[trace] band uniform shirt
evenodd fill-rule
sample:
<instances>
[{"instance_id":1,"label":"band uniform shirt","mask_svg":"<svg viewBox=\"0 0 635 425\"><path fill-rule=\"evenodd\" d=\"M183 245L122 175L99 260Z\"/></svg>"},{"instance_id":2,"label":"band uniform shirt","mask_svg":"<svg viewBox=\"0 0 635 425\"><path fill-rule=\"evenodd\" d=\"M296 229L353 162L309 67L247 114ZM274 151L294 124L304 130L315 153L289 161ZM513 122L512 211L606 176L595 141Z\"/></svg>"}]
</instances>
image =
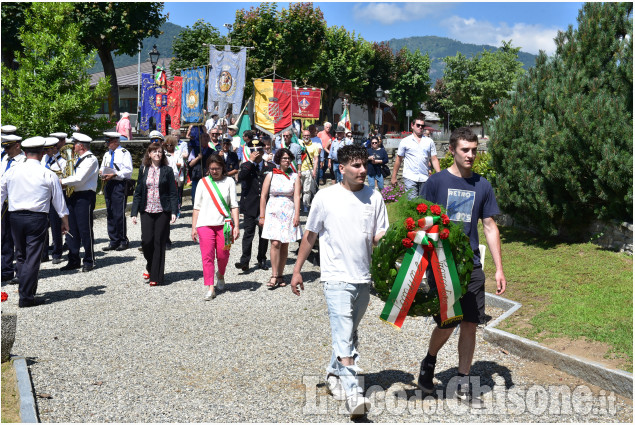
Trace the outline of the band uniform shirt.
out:
<instances>
[{"instance_id":1,"label":"band uniform shirt","mask_svg":"<svg viewBox=\"0 0 635 425\"><path fill-rule=\"evenodd\" d=\"M54 172L58 172L62 171L66 166L67 161L63 158L59 152L52 156L51 158L47 153L43 158L41 162L42 166L49 169Z\"/></svg>"},{"instance_id":2,"label":"band uniform shirt","mask_svg":"<svg viewBox=\"0 0 635 425\"><path fill-rule=\"evenodd\" d=\"M12 158L9 158L8 155L4 155L0 163L0 177L9 169L20 163L26 162L26 158L25 153L21 152Z\"/></svg>"},{"instance_id":3,"label":"band uniform shirt","mask_svg":"<svg viewBox=\"0 0 635 425\"><path fill-rule=\"evenodd\" d=\"M51 203L61 218L69 213L64 199L64 195L57 175L52 171L46 168L37 159L28 159L18 166L10 168L1 178L1 198L2 204L8 198L8 207L10 212L24 210L49 214Z\"/></svg>"},{"instance_id":4,"label":"band uniform shirt","mask_svg":"<svg viewBox=\"0 0 635 425\"><path fill-rule=\"evenodd\" d=\"M125 180L131 178L133 169L131 155L129 151L119 146L114 151L114 156L113 167L110 167L111 161L113 154L110 150L106 151L102 160L101 166L99 172L103 172L104 168L107 167L114 168L116 172L115 180Z\"/></svg>"},{"instance_id":5,"label":"band uniform shirt","mask_svg":"<svg viewBox=\"0 0 635 425\"><path fill-rule=\"evenodd\" d=\"M78 158L75 163L75 174L62 179L61 183L64 185L73 186L76 191L84 191L89 190L96 191L98 179L99 164L97 158L89 151L87 151Z\"/></svg>"}]
</instances>

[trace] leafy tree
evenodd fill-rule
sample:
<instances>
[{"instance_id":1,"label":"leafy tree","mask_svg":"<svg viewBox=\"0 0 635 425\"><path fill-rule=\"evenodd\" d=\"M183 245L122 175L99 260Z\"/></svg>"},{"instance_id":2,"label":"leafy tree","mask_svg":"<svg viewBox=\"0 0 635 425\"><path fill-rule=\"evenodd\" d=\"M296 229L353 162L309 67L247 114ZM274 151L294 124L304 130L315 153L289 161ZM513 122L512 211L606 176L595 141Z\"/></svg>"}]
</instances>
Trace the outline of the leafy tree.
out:
<instances>
[{"instance_id":1,"label":"leafy tree","mask_svg":"<svg viewBox=\"0 0 635 425\"><path fill-rule=\"evenodd\" d=\"M11 70L2 63L2 88L3 92L2 113L3 122L15 125L19 130L19 134L24 138L39 135L46 135L56 131L70 131L71 125L78 124L84 133L95 135L106 126L106 119L94 119L104 96L108 91L108 82L102 81L95 88L90 88L90 78L86 71L94 64L94 54L87 56L83 47L79 41L79 25L69 21L73 13L73 4L58 2L34 3L25 13L25 23L18 36L24 52L17 52L16 57L19 66L17 70Z\"/></svg>"},{"instance_id":2,"label":"leafy tree","mask_svg":"<svg viewBox=\"0 0 635 425\"><path fill-rule=\"evenodd\" d=\"M467 125L471 123L480 122L484 127L487 121L494 116L493 106L501 99L508 97L514 83L522 73L522 64L518 59L519 48L513 48L510 42L504 42L500 51L492 52L485 50L479 55L469 58L460 53L453 57L445 58L446 66L444 76L445 85L449 93L448 97L440 99L440 103L450 115L452 121L450 126L459 125Z\"/></svg>"},{"instance_id":3,"label":"leafy tree","mask_svg":"<svg viewBox=\"0 0 635 425\"><path fill-rule=\"evenodd\" d=\"M172 75L180 75L178 69L200 66L206 66L209 62L209 48L202 45L205 44L226 44L226 39L220 33L217 28L201 19L195 22L191 28L188 26L180 32L173 42L172 46L174 57L170 64Z\"/></svg>"},{"instance_id":4,"label":"leafy tree","mask_svg":"<svg viewBox=\"0 0 635 425\"><path fill-rule=\"evenodd\" d=\"M402 48L395 57L395 73L392 78L394 82L390 91L390 99L395 105L396 112L401 121L405 121L405 109L418 109L419 104L427 99L430 88L428 81L429 77L429 71L431 63L428 55L423 55L417 50L411 53L407 48Z\"/></svg>"},{"instance_id":5,"label":"leafy tree","mask_svg":"<svg viewBox=\"0 0 635 425\"><path fill-rule=\"evenodd\" d=\"M327 29L326 39L314 62L313 67L309 74L311 82L324 89L322 108L323 117L332 118L334 103L341 93L349 94L353 103L363 103L367 101L370 85L367 77L370 67L370 62L373 56L373 48L371 44L353 33L349 33L344 27L333 26Z\"/></svg>"},{"instance_id":6,"label":"leafy tree","mask_svg":"<svg viewBox=\"0 0 635 425\"><path fill-rule=\"evenodd\" d=\"M275 67L276 75L297 80L299 84L306 82L311 84L310 71L326 37L326 24L323 14L319 8L314 8L311 3L290 3L289 8L278 11L276 3L261 3L258 7L238 10L231 35L232 44L256 48L248 52L247 69L247 81L269 74L273 73ZM251 88L247 86L245 96L251 95Z\"/></svg>"},{"instance_id":7,"label":"leafy tree","mask_svg":"<svg viewBox=\"0 0 635 425\"><path fill-rule=\"evenodd\" d=\"M494 123L490 149L497 174L496 183L500 205L507 212L525 220L549 234L555 234L566 228L569 235L583 234L582 229L594 218L632 221L633 117L632 3L586 3L579 13L577 30L570 27L556 36L557 53L550 59L541 51L534 68L519 80L511 98L502 100L494 109L498 117Z\"/></svg>"},{"instance_id":8,"label":"leafy tree","mask_svg":"<svg viewBox=\"0 0 635 425\"><path fill-rule=\"evenodd\" d=\"M2 45L1 49L2 55L2 61L6 67L13 69L17 69L17 64L14 60L16 51L22 51L22 47L19 40L19 30L24 25L25 19L25 11L30 7L30 3L26 2L1 2L1 17L2 21L1 30Z\"/></svg>"},{"instance_id":9,"label":"leafy tree","mask_svg":"<svg viewBox=\"0 0 635 425\"><path fill-rule=\"evenodd\" d=\"M96 49L104 69L105 76L109 77L110 85L110 91L108 99L111 118L119 120L119 99L117 79L112 54L119 55L132 55L137 52L139 43L147 37L156 37L161 34L160 27L167 20L167 16L162 16L163 3L157 2L76 2L74 20L80 24L80 40L85 45L86 51Z\"/></svg>"},{"instance_id":10,"label":"leafy tree","mask_svg":"<svg viewBox=\"0 0 635 425\"><path fill-rule=\"evenodd\" d=\"M428 100L426 104L428 111L439 113L439 116L443 118L444 128L446 132L450 130L448 118L449 118L448 114L446 110L443 106L440 101L448 97L449 95L447 88L443 79L437 79L435 83L434 88L430 91Z\"/></svg>"}]
</instances>

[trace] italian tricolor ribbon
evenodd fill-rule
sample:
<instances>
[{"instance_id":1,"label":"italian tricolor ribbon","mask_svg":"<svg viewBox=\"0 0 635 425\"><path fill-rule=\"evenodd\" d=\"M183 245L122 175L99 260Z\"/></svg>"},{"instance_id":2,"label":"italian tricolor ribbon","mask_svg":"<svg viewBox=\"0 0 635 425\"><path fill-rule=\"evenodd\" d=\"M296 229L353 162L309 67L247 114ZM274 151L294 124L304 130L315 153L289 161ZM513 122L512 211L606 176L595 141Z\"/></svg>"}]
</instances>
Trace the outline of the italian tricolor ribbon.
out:
<instances>
[{"instance_id":1,"label":"italian tricolor ribbon","mask_svg":"<svg viewBox=\"0 0 635 425\"><path fill-rule=\"evenodd\" d=\"M233 242L233 234L232 236L233 224L230 214L230 210L217 185L209 175L207 178L201 179L209 193L212 200L218 211L224 218L223 237L224 235L224 250L229 250ZM211 182L212 187L207 181Z\"/></svg>"},{"instance_id":2,"label":"italian tricolor ribbon","mask_svg":"<svg viewBox=\"0 0 635 425\"><path fill-rule=\"evenodd\" d=\"M380 316L381 319L401 329L401 327L424 277L429 263L431 265L436 283L440 305L441 324L444 325L462 320L462 312L459 299L462 295L458 274L449 243L444 243L439 237L439 229L438 224L442 219L438 216L428 216L417 221L419 231L408 232L407 236L415 245L407 250L402 264L399 270L384 308Z\"/></svg>"}]
</instances>

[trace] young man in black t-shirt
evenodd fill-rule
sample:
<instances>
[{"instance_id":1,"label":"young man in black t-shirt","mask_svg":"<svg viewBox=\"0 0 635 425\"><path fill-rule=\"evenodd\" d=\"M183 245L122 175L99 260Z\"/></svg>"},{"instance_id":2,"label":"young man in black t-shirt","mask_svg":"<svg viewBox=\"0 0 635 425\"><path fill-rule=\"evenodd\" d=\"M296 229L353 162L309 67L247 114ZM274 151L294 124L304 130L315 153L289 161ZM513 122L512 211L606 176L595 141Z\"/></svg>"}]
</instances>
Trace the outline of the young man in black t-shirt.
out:
<instances>
[{"instance_id":1,"label":"young man in black t-shirt","mask_svg":"<svg viewBox=\"0 0 635 425\"><path fill-rule=\"evenodd\" d=\"M420 195L426 200L445 206L450 219L457 223L463 222L465 231L470 239L470 244L474 254L474 266L467 292L460 300L463 313L458 344L459 360L457 389L455 394L459 399L470 402L472 407L482 407L482 400L469 391L469 374L475 347L477 325L483 322L485 306L485 276L483 272L479 249L479 240L477 226L479 218L483 221L484 232L496 270L497 295L504 293L507 284L502 265L500 238L498 229L493 217L500 213L491 184L483 177L472 171L478 145L478 137L467 127L461 127L451 134L449 148L454 157L454 162L451 167L431 176L421 190ZM437 354L450 337L457 324L441 326L440 317L434 316L437 326L432 332L427 355L422 362L418 384L424 393L431 394L434 389L433 378ZM429 278L434 278L430 272Z\"/></svg>"}]
</instances>

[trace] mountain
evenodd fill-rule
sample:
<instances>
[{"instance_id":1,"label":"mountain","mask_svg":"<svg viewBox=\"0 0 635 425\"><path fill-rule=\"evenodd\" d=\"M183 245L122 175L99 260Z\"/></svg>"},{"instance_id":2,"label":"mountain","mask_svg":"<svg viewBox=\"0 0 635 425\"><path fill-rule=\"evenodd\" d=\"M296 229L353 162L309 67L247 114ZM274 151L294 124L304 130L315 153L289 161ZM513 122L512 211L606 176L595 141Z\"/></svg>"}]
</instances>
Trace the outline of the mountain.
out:
<instances>
[{"instance_id":1,"label":"mountain","mask_svg":"<svg viewBox=\"0 0 635 425\"><path fill-rule=\"evenodd\" d=\"M397 39L392 39L386 42L396 52L405 47L412 51L419 49L422 54L428 53L431 59L430 80L432 84L438 79L443 77L443 73L445 66L443 59L448 56L455 56L459 51L467 57L471 57L480 53L485 49L489 51L496 51L500 48L488 45L479 45L464 43L444 37L430 36L423 36L419 37L412 37ZM521 51L518 55L520 60L523 64L523 68L526 70L535 65L535 59L538 56Z\"/></svg>"},{"instance_id":2,"label":"mountain","mask_svg":"<svg viewBox=\"0 0 635 425\"><path fill-rule=\"evenodd\" d=\"M161 64L161 58L169 58L173 56L172 45L173 39L185 28L169 22L165 22L160 29L164 33L157 38L150 37L143 40L142 44L141 61L143 62L149 59L148 53L152 50L153 45L156 44L157 49L160 53L159 64ZM130 65L137 64L138 60L138 55L130 56L125 55L117 56L113 53L113 57L115 68L125 67ZM97 55L95 66L88 70L89 74L103 71L103 67Z\"/></svg>"}]
</instances>

